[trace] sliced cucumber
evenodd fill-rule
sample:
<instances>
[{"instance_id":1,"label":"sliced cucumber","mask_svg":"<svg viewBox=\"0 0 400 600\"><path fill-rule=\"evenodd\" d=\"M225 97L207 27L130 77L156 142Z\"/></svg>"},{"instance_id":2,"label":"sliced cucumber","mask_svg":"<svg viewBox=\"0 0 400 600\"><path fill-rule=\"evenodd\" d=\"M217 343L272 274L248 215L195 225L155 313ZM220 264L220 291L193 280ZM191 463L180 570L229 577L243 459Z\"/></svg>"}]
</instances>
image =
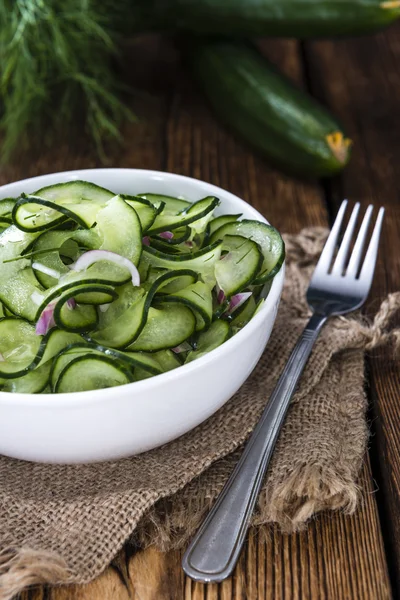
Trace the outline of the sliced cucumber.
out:
<instances>
[{"instance_id":1,"label":"sliced cucumber","mask_svg":"<svg viewBox=\"0 0 400 600\"><path fill-rule=\"evenodd\" d=\"M126 349L128 350L151 352L175 347L181 343L194 333L196 325L196 319L192 311L182 304L165 304L160 309L150 308L148 312L148 316L146 324L136 341Z\"/></svg>"},{"instance_id":2,"label":"sliced cucumber","mask_svg":"<svg viewBox=\"0 0 400 600\"><path fill-rule=\"evenodd\" d=\"M52 329L44 336L43 336L36 360L39 367L52 359L65 348L73 344L82 343L83 341L82 337L78 334L67 332L57 329Z\"/></svg>"},{"instance_id":3,"label":"sliced cucumber","mask_svg":"<svg viewBox=\"0 0 400 600\"><path fill-rule=\"evenodd\" d=\"M89 304L77 304L72 310L68 304L68 300L84 295L84 300L87 294L94 296L98 303L105 298L109 302L118 295L111 286L103 286L96 284L91 285L82 285L68 290L63 293L58 300L55 306L53 315L56 326L65 331L77 333L91 331L97 327L98 319L98 314L95 306L96 302Z\"/></svg>"},{"instance_id":4,"label":"sliced cucumber","mask_svg":"<svg viewBox=\"0 0 400 600\"><path fill-rule=\"evenodd\" d=\"M94 341L100 344L117 348L123 348L130 344L139 334L145 325L148 309L148 305L146 304L147 296L142 288L133 288L133 293L129 293L129 288L125 287L123 291L119 291L119 298L111 304L109 309L105 312L100 314L100 318L98 328L91 336Z\"/></svg>"},{"instance_id":5,"label":"sliced cucumber","mask_svg":"<svg viewBox=\"0 0 400 600\"><path fill-rule=\"evenodd\" d=\"M159 207L154 206L151 202L143 198L121 194L120 197L130 206L135 210L139 218L141 225L143 233L145 233L151 226L153 224L156 217L162 210L164 208L164 204L160 203Z\"/></svg>"},{"instance_id":6,"label":"sliced cucumber","mask_svg":"<svg viewBox=\"0 0 400 600\"><path fill-rule=\"evenodd\" d=\"M230 323L232 328L240 329L250 321L254 314L256 309L256 302L253 295L252 295L239 307L234 311L231 317Z\"/></svg>"},{"instance_id":7,"label":"sliced cucumber","mask_svg":"<svg viewBox=\"0 0 400 600\"><path fill-rule=\"evenodd\" d=\"M285 255L285 246L281 236L277 230L273 227L264 223L252 220L244 220L236 222L229 223L221 227L214 232L210 239L211 243L221 240L227 235L237 235L245 237L257 243L260 247L263 257L263 263L259 274L253 283L257 285L265 282L274 277L281 267L284 261Z\"/></svg>"},{"instance_id":8,"label":"sliced cucumber","mask_svg":"<svg viewBox=\"0 0 400 600\"><path fill-rule=\"evenodd\" d=\"M190 352L189 353L186 358L185 363L188 363L206 354L224 343L228 338L230 334L230 329L228 323L225 321L219 320L213 322L209 329L207 331L200 333L197 342L196 349Z\"/></svg>"},{"instance_id":9,"label":"sliced cucumber","mask_svg":"<svg viewBox=\"0 0 400 600\"><path fill-rule=\"evenodd\" d=\"M263 263L263 256L257 243L244 237L237 235L225 235L223 238L223 250L227 251L227 254L223 255L216 265L215 270L216 279L220 288L228 298L242 290L255 280Z\"/></svg>"},{"instance_id":10,"label":"sliced cucumber","mask_svg":"<svg viewBox=\"0 0 400 600\"><path fill-rule=\"evenodd\" d=\"M147 200L157 208L161 208L160 212L162 212L166 215L176 215L186 209L190 207L191 203L186 200L169 196L155 194L149 193L139 194L138 195L139 198L143 198Z\"/></svg>"},{"instance_id":11,"label":"sliced cucumber","mask_svg":"<svg viewBox=\"0 0 400 600\"><path fill-rule=\"evenodd\" d=\"M174 236L170 239L166 239L162 237L155 235L157 236L152 237L152 244L154 244L154 241L162 242L168 246L172 246L172 247L176 245L181 244L189 239L191 232L189 225L184 227L176 229L172 232Z\"/></svg>"},{"instance_id":12,"label":"sliced cucumber","mask_svg":"<svg viewBox=\"0 0 400 600\"><path fill-rule=\"evenodd\" d=\"M34 268L35 276L43 287L49 288L57 284L61 276L70 272L69 267L61 260L61 248L65 242L69 241L73 233L68 231L48 231L40 235L33 244L31 255L31 261L32 265L36 263L43 266L42 270ZM50 273L54 270L54 276Z\"/></svg>"},{"instance_id":13,"label":"sliced cucumber","mask_svg":"<svg viewBox=\"0 0 400 600\"><path fill-rule=\"evenodd\" d=\"M98 249L111 251L121 255L128 259L136 265L139 263L142 250L142 230L139 218L135 210L119 196L116 196L107 202L105 207L98 211L97 216L97 224L95 231L99 236L102 241Z\"/></svg>"},{"instance_id":14,"label":"sliced cucumber","mask_svg":"<svg viewBox=\"0 0 400 600\"><path fill-rule=\"evenodd\" d=\"M184 254L180 255L170 255L157 251L150 247L144 247L143 260L147 262L154 267L163 268L170 270L178 268L189 269L198 272L202 278L206 283L215 283L214 269L216 264L220 258L222 249L222 243L217 242L197 252L188 255Z\"/></svg>"},{"instance_id":15,"label":"sliced cucumber","mask_svg":"<svg viewBox=\"0 0 400 600\"><path fill-rule=\"evenodd\" d=\"M166 231L173 231L173 230L190 224L204 217L213 211L220 203L219 199L212 196L210 196L192 204L182 212L176 215L167 214L164 210L155 220L148 233L151 235Z\"/></svg>"},{"instance_id":16,"label":"sliced cucumber","mask_svg":"<svg viewBox=\"0 0 400 600\"><path fill-rule=\"evenodd\" d=\"M68 219L75 221L85 228L91 228L95 222L97 212L114 194L92 183L80 181L72 181L42 188L30 196L22 196L16 203L13 209L13 221L21 230L29 232L42 231L62 223Z\"/></svg>"},{"instance_id":17,"label":"sliced cucumber","mask_svg":"<svg viewBox=\"0 0 400 600\"><path fill-rule=\"evenodd\" d=\"M57 286L54 286L44 293L42 302L36 308L35 320L37 319L48 303L62 294L63 292L82 284L83 285L96 284L103 285L118 286L123 284L130 280L130 274L126 269L108 261L100 261L90 266L84 271L77 272L71 271L60 279Z\"/></svg>"},{"instance_id":18,"label":"sliced cucumber","mask_svg":"<svg viewBox=\"0 0 400 600\"><path fill-rule=\"evenodd\" d=\"M66 393L102 389L127 384L133 380L131 373L121 365L116 363L112 358L103 355L101 356L79 356L73 359L60 373L54 388L55 393Z\"/></svg>"},{"instance_id":19,"label":"sliced cucumber","mask_svg":"<svg viewBox=\"0 0 400 600\"><path fill-rule=\"evenodd\" d=\"M164 302L175 302L182 303L189 307L194 313L196 316L196 331L202 330L211 324L212 314L212 298L211 289L204 283L199 281L173 294L166 295L159 298L159 301Z\"/></svg>"},{"instance_id":20,"label":"sliced cucumber","mask_svg":"<svg viewBox=\"0 0 400 600\"><path fill-rule=\"evenodd\" d=\"M5 380L1 387L4 392L17 393L42 393L48 384L50 376L51 364L47 363L38 368L30 371L26 374L18 378Z\"/></svg>"},{"instance_id":21,"label":"sliced cucumber","mask_svg":"<svg viewBox=\"0 0 400 600\"><path fill-rule=\"evenodd\" d=\"M151 355L160 365L164 373L168 371L172 370L178 367L182 364L176 354L170 350L163 350L154 353ZM140 354L143 355L143 353Z\"/></svg>"},{"instance_id":22,"label":"sliced cucumber","mask_svg":"<svg viewBox=\"0 0 400 600\"><path fill-rule=\"evenodd\" d=\"M12 218L11 217L13 208L16 202L16 199L12 198L6 198L0 200L0 217Z\"/></svg>"},{"instance_id":23,"label":"sliced cucumber","mask_svg":"<svg viewBox=\"0 0 400 600\"><path fill-rule=\"evenodd\" d=\"M207 233L210 238L215 231L224 225L234 222L238 221L243 214L229 214L227 215L222 215L212 219L208 224L207 229Z\"/></svg>"},{"instance_id":24,"label":"sliced cucumber","mask_svg":"<svg viewBox=\"0 0 400 600\"><path fill-rule=\"evenodd\" d=\"M0 288L0 301L15 315L26 319L30 321L34 321L36 316L37 306L33 298L38 298L39 303L41 298L44 298L45 290L41 287L36 278L31 267L26 268L17 272L14 277L5 281Z\"/></svg>"},{"instance_id":25,"label":"sliced cucumber","mask_svg":"<svg viewBox=\"0 0 400 600\"><path fill-rule=\"evenodd\" d=\"M5 379L23 376L30 369L34 367L34 362L39 352L41 341L41 337L36 335L34 326L22 319L9 317L5 318L0 321L0 355L1 359L0 366L0 377Z\"/></svg>"},{"instance_id":26,"label":"sliced cucumber","mask_svg":"<svg viewBox=\"0 0 400 600\"><path fill-rule=\"evenodd\" d=\"M98 343L116 348L124 348L132 344L138 337L145 326L151 304L155 295L159 289L166 284L170 284L182 282L182 278L190 277L193 280L193 273L186 270L165 272L155 280L146 294L144 288L133 288L133 290L126 286L118 290L119 297L117 301L113 302L108 310L100 316L99 329L92 334L92 339Z\"/></svg>"}]
</instances>

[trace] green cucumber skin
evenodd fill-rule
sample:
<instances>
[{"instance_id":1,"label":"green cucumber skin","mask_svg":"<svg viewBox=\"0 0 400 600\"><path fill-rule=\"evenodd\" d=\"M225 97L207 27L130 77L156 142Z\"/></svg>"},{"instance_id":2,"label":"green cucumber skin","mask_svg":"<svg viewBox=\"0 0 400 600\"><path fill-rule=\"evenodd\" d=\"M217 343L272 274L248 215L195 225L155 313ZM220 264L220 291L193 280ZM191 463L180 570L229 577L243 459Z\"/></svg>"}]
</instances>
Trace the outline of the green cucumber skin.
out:
<instances>
[{"instance_id":1,"label":"green cucumber skin","mask_svg":"<svg viewBox=\"0 0 400 600\"><path fill-rule=\"evenodd\" d=\"M308 177L316 177L332 175L340 171L351 157L349 151L344 162L338 160L325 139L327 135L342 131L340 126L328 111L307 94L298 89L285 77L281 74L249 44L222 40L206 40L198 39L193 41L189 47L188 60L195 78L218 115L229 127L262 153L275 165L290 173Z\"/></svg>"},{"instance_id":2,"label":"green cucumber skin","mask_svg":"<svg viewBox=\"0 0 400 600\"><path fill-rule=\"evenodd\" d=\"M279 37L312 38L331 37L366 34L378 30L396 20L400 15L400 8L384 8L381 0L177 0L173 0L169 14L171 27L197 33L249 37L266 35Z\"/></svg>"}]
</instances>

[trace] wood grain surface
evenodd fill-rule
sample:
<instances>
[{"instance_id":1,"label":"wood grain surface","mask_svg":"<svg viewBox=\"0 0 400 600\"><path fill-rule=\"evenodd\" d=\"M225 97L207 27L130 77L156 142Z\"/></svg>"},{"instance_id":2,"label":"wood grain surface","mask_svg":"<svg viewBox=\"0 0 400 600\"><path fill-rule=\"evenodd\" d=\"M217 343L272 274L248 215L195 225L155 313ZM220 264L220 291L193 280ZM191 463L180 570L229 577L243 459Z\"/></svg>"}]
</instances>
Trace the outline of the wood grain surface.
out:
<instances>
[{"instance_id":1,"label":"wood grain surface","mask_svg":"<svg viewBox=\"0 0 400 600\"><path fill-rule=\"evenodd\" d=\"M387 292L398 289L400 281L399 228L399 198L400 180L397 175L400 124L398 116L400 89L400 27L394 27L389 31L372 38L351 41L300 43L292 41L268 41L261 44L266 54L300 85L309 89L338 114L355 143L353 159L344 176L332 182L303 183L281 175L218 124L185 73L172 42L148 38L131 43L127 48L124 68L127 77L140 91L132 102L142 116L141 123L126 126L126 147L110 152L110 166L162 169L201 178L226 188L244 198L266 215L282 231L295 232L307 225L327 225L343 195L363 203L383 204L388 207L384 237L373 295L367 310L372 313ZM180 567L181 551L161 554L153 549L140 551L127 547L98 579L88 585L26 591L20 600L251 600L332 599L376 600L397 597L400 568L400 523L398 517L400 506L400 426L400 380L397 366L389 350L380 350L368 360L373 423L376 435L372 444L371 460L366 459L360 483L364 490L363 500L355 515L322 514L310 523L306 531L288 537L271 528L252 530L233 577L220 585L204 586L185 578ZM75 154L62 147L57 154L44 152L36 162L26 162L26 175L73 168L94 166L98 163L82 147ZM20 166L0 173L2 181L20 178ZM388 565L391 569L393 590L389 578Z\"/></svg>"}]
</instances>

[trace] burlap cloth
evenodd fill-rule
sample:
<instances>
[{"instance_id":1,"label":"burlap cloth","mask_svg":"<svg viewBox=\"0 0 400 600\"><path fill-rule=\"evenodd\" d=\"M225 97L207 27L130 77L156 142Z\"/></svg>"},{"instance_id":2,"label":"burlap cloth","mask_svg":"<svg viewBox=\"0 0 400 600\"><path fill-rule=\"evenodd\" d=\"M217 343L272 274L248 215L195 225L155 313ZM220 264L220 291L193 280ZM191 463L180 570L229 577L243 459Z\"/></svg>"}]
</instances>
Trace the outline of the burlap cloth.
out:
<instances>
[{"instance_id":1,"label":"burlap cloth","mask_svg":"<svg viewBox=\"0 0 400 600\"><path fill-rule=\"evenodd\" d=\"M326 229L308 229L295 236L287 236L287 273L281 306L271 339L257 368L235 396L215 415L187 435L163 447L136 457L109 463L75 466L61 466L36 464L0 457L0 599L6 600L29 584L87 582L101 573L128 539L134 536L141 545L155 544L164 549L186 542L223 486L239 455L238 448L253 428L289 354L308 317L305 290L313 267L326 237ZM324 509L354 511L359 497L357 479L366 447L368 432L365 418L366 402L363 387L364 380L363 351L387 342L400 343L400 331L386 331L390 317L400 304L400 294L393 294L385 301L371 324L354 317L332 319L324 329L307 366L279 439L254 518L255 523L276 522L286 531L293 531L301 527L313 514Z\"/></svg>"}]
</instances>

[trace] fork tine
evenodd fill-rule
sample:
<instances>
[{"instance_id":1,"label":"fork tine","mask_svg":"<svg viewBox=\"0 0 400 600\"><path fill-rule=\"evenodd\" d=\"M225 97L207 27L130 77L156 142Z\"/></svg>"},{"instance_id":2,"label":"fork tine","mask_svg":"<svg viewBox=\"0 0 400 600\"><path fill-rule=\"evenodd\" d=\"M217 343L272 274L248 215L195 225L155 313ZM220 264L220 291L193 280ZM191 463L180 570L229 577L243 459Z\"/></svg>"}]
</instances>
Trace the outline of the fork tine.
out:
<instances>
[{"instance_id":1,"label":"fork tine","mask_svg":"<svg viewBox=\"0 0 400 600\"><path fill-rule=\"evenodd\" d=\"M346 276L352 277L356 277L358 271L362 256L362 254L366 239L373 209L373 205L369 205L367 209L358 234L350 259L348 267L346 271Z\"/></svg>"},{"instance_id":2,"label":"fork tine","mask_svg":"<svg viewBox=\"0 0 400 600\"><path fill-rule=\"evenodd\" d=\"M328 272L333 256L336 246L337 241L340 231L344 215L347 205L347 200L344 200L341 205L334 223L319 260L316 267L315 271L323 271Z\"/></svg>"},{"instance_id":3,"label":"fork tine","mask_svg":"<svg viewBox=\"0 0 400 600\"><path fill-rule=\"evenodd\" d=\"M347 257L348 257L350 246L358 215L360 207L360 203L356 203L353 210L346 229L336 258L333 267L332 271L332 275L336 275L341 276L343 273Z\"/></svg>"},{"instance_id":4,"label":"fork tine","mask_svg":"<svg viewBox=\"0 0 400 600\"><path fill-rule=\"evenodd\" d=\"M372 281L377 257L379 241L385 209L381 207L378 214L376 222L371 239L364 261L360 274L360 281L361 281L370 287Z\"/></svg>"}]
</instances>

